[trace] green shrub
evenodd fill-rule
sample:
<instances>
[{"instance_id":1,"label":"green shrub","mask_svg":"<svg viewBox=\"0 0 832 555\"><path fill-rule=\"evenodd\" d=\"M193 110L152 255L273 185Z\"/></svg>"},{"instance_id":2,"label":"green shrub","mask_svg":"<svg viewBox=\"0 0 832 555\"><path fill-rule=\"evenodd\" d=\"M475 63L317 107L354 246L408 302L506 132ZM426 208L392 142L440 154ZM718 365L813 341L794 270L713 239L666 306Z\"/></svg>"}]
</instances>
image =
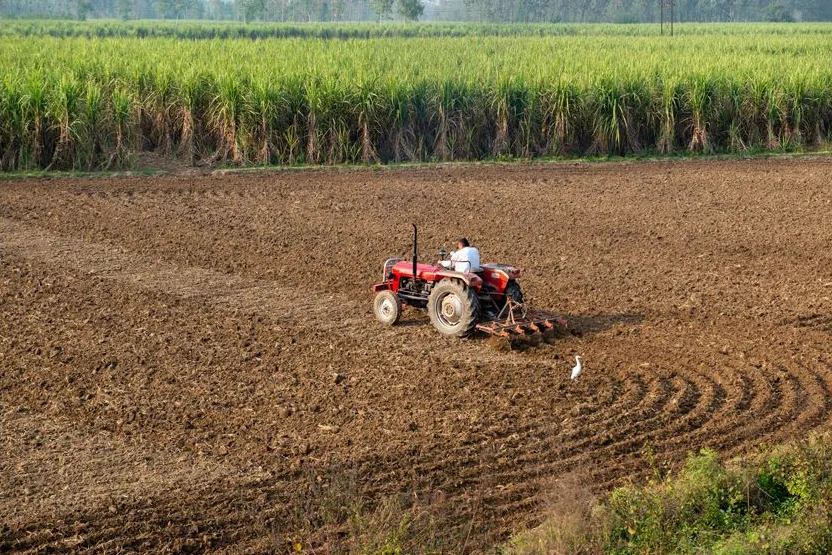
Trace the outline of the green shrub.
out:
<instances>
[{"instance_id":1,"label":"green shrub","mask_svg":"<svg viewBox=\"0 0 832 555\"><path fill-rule=\"evenodd\" d=\"M536 529L518 534L504 550L517 555L564 553L658 554L664 553L738 555L762 554L773 555L827 555L832 552L832 436L827 434L794 444L761 450L755 455L740 461L724 462L715 451L707 449L691 455L678 473L661 480L623 486L613 490L605 500L599 502L567 544L550 531L566 519L564 507L550 509L542 525ZM591 546L583 550L569 550L568 545Z\"/></svg>"}]
</instances>

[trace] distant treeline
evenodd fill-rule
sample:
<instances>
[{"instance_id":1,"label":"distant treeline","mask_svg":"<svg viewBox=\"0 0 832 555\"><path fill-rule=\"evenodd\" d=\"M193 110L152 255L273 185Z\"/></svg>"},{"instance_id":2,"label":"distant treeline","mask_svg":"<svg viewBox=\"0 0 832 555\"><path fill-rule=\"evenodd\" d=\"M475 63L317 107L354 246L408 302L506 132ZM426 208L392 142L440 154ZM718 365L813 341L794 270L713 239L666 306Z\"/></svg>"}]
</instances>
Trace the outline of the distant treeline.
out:
<instances>
[{"instance_id":1,"label":"distant treeline","mask_svg":"<svg viewBox=\"0 0 832 555\"><path fill-rule=\"evenodd\" d=\"M1 0L0 17L12 18L115 19L226 20L276 22L366 21L370 20L399 19L439 21L514 22L528 23L533 22L612 22L619 23L658 22L662 17L659 0ZM789 21L832 21L832 0L673 0L673 19L678 22ZM663 0L667 8L663 18L670 19L670 0Z\"/></svg>"}]
</instances>

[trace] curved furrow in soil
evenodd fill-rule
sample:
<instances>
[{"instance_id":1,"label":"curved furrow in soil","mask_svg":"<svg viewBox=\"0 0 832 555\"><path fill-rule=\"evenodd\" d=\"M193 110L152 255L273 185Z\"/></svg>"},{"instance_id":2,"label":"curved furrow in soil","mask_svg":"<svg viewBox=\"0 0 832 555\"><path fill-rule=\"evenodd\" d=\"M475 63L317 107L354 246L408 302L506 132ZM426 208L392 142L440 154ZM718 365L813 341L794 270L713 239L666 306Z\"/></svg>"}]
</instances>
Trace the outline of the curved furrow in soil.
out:
<instances>
[{"instance_id":1,"label":"curved furrow in soil","mask_svg":"<svg viewBox=\"0 0 832 555\"><path fill-rule=\"evenodd\" d=\"M618 383L624 389L625 395L617 399L615 403L609 406L600 406L592 402L589 408L580 403L572 409L566 420L569 429L563 431L561 435L562 442L567 445L579 444L589 436L592 436L615 425L628 427L640 422L654 414L661 407L666 391L661 381L653 380L646 382L641 375L631 375L624 378L619 378Z\"/></svg>"},{"instance_id":2,"label":"curved furrow in soil","mask_svg":"<svg viewBox=\"0 0 832 555\"><path fill-rule=\"evenodd\" d=\"M742 442L765 437L782 437L784 429L800 410L798 399L801 390L800 383L794 376L771 376L755 368L747 368L744 373L755 385L754 391L763 392L752 401L747 419L741 415L726 424L702 431L704 436L713 438L714 447L730 450Z\"/></svg>"},{"instance_id":3,"label":"curved furrow in soil","mask_svg":"<svg viewBox=\"0 0 832 555\"><path fill-rule=\"evenodd\" d=\"M719 378L708 377L709 369L702 371L680 371L683 375L679 377L685 380L698 395L705 390L706 403L698 402L679 420L671 423L665 431L664 437L655 441L654 445L658 450L660 445L668 451L688 450L701 444L702 437L710 437L702 430L718 428L733 420L737 410L746 400L745 380L738 396L735 393L736 389L733 385L735 381L723 373L719 374ZM732 370L729 368L723 368L723 372ZM756 411L748 410L758 416Z\"/></svg>"},{"instance_id":4,"label":"curved furrow in soil","mask_svg":"<svg viewBox=\"0 0 832 555\"><path fill-rule=\"evenodd\" d=\"M806 377L789 375L782 386L773 387L774 393L758 403L749 403L743 387L737 402L738 407L746 406L748 414L720 410L721 415L734 414L736 422L747 422L749 425L736 426L717 418L703 422L701 426L680 435L673 433L672 427L663 430L673 439L651 438L649 444L654 453L664 457L685 454L695 442L691 439L700 435L711 439L707 446L720 449L731 449L753 440L768 436L782 438L793 426L801 429L817 427L820 417L828 417L829 400L827 383L815 372L808 371L814 382L822 391L815 400L818 408L799 411L799 392L808 390ZM488 481L500 484L500 492L493 501L501 507L524 506L534 502L538 495L538 487L535 478L558 475L576 468L587 468L593 483L613 485L619 478L609 479L609 471L594 468L590 463L594 460L614 460L616 477L639 469L644 472L640 454L645 445L640 438L620 441L608 447L585 451L570 457L557 457L551 460L542 453L534 457L519 457L512 459L514 464L496 468L489 472ZM473 475L467 482L469 488L483 478ZM767 411L766 416L760 420L760 412L754 412L754 405ZM766 381L761 378L755 382L760 386ZM773 401L782 398L783 404Z\"/></svg>"},{"instance_id":5,"label":"curved furrow in soil","mask_svg":"<svg viewBox=\"0 0 832 555\"><path fill-rule=\"evenodd\" d=\"M240 540L252 537L251 525L257 522L252 514L235 514L232 500L225 500L221 503L204 506L192 506L190 510L182 510L182 497L165 500L156 499L142 506L129 506L127 515L106 507L97 510L67 514L62 522L46 522L16 530L1 541L0 546L16 553L32 553L55 552L75 553L90 550L98 552L116 550L156 551L160 550L191 551L209 548L216 549L232 540ZM218 516L204 516L213 512ZM261 510L260 516L264 516L265 511Z\"/></svg>"},{"instance_id":6,"label":"curved furrow in soil","mask_svg":"<svg viewBox=\"0 0 832 555\"><path fill-rule=\"evenodd\" d=\"M746 424L738 427L729 422L722 423L719 427L712 427L702 433L707 434L709 447L719 449L728 454L739 452L749 444L757 444L766 440L786 441L799 431L822 429L832 422L832 391L830 387L831 367L828 362L822 363L823 369L818 370L803 362L795 362L801 371L782 379L789 383L781 389L794 392L808 392L805 398L795 403L799 396L797 393L787 393L783 396L791 399L786 401L785 413L777 409L782 408L780 404L774 404L771 400L779 397L780 387L771 388L767 379L758 372L750 372L737 369L737 379L755 381L757 385L738 388L743 395L738 402L735 420ZM604 479L604 473L593 473L591 479L603 489L609 489L618 483L618 478ZM621 470L626 474L640 470L644 472L643 465L636 459L622 463ZM764 390L765 395L753 394Z\"/></svg>"},{"instance_id":7,"label":"curved furrow in soil","mask_svg":"<svg viewBox=\"0 0 832 555\"><path fill-rule=\"evenodd\" d=\"M559 425L536 421L520 430L514 427L513 432L518 436L516 452L493 457L488 464L487 481L499 484L525 484L517 488L534 498L537 486L531 478L535 476L544 477L589 466L600 460L615 460L621 453L630 452L624 447L635 448L635 458L639 454L651 432L660 429L664 419L656 413L675 395L653 394L650 407L637 406L629 411L626 424L600 440L596 437L605 425L619 417L604 418L596 428L571 432L577 442L569 442L562 446L558 446L563 441L557 432ZM418 473L453 475L456 482L453 490L464 491L483 481L482 453L487 452L494 442L494 438L483 438L474 453L467 449L460 458L451 455L438 465L435 458L425 465L417 463L413 468ZM545 436L553 446L549 449L527 449L533 439ZM636 398L642 399L646 397L641 375L632 381L638 385L632 390L639 392ZM662 391L669 393L673 386L659 381L655 392ZM646 426L644 420L639 420L638 415L650 415ZM394 477L395 471L386 476L382 476L382 481ZM636 437L628 436L628 432L638 430Z\"/></svg>"},{"instance_id":8,"label":"curved furrow in soil","mask_svg":"<svg viewBox=\"0 0 832 555\"><path fill-rule=\"evenodd\" d=\"M813 375L816 382L818 393L824 398L824 414L819 420L818 426L829 424L832 419L832 359L828 353L818 353L817 360L819 369L801 362L797 362L798 366L804 368Z\"/></svg>"},{"instance_id":9,"label":"curved furrow in soil","mask_svg":"<svg viewBox=\"0 0 832 555\"><path fill-rule=\"evenodd\" d=\"M609 410L605 407L598 411L603 417L596 422L591 422L585 427L582 419L575 419L575 428L560 437L561 446L558 452L558 459L567 461L579 454L591 449L595 453L611 450L617 445L623 442L638 441L647 436L652 431L663 425L665 410L673 398L672 385L663 379L645 382L643 375L632 375L627 376L627 381L636 381L642 394L637 404L626 406L622 412Z\"/></svg>"},{"instance_id":10,"label":"curved furrow in soil","mask_svg":"<svg viewBox=\"0 0 832 555\"><path fill-rule=\"evenodd\" d=\"M453 472L453 476L463 484L471 484L479 479L479 464L485 454L491 452L496 445L512 436L517 436L516 443L522 446L537 438L546 438L553 445L551 451L519 453L508 461L508 471L525 472L515 469L518 465L522 467L528 461L550 456L554 453L562 453L563 447L557 447L564 442L561 436L562 422L547 422L538 418L518 426L511 426L498 429L496 435L487 435L481 432L471 432L472 436L457 448L448 450L447 446L436 446L448 454L440 459L433 458L413 465L413 471L421 475ZM626 382L625 395L619 396L617 405L632 412L637 411L640 403L648 394L640 375L637 379ZM609 423L618 420L619 416L606 416L611 411L605 407L603 411L591 411L588 415L601 415L593 429L601 430ZM578 429L569 433L576 439L582 439L581 445L593 444L592 432L581 422ZM382 481L391 479L398 474L399 470L394 468L378 473L376 477ZM558 456L558 460L564 459L567 463L573 458ZM660 395L653 398L660 401ZM580 451L579 446L572 451Z\"/></svg>"},{"instance_id":11,"label":"curved furrow in soil","mask_svg":"<svg viewBox=\"0 0 832 555\"><path fill-rule=\"evenodd\" d=\"M783 376L768 376L773 391L780 401L777 413L772 415L767 427L759 429L767 429L772 437L780 439L788 432L788 428L801 416L806 407L803 401L805 397L803 385L803 374L790 373Z\"/></svg>"},{"instance_id":12,"label":"curved furrow in soil","mask_svg":"<svg viewBox=\"0 0 832 555\"><path fill-rule=\"evenodd\" d=\"M636 419L626 427L616 430L612 442L584 439L591 431L576 436L583 440L575 444L569 443L566 457L562 448L554 458L551 453L531 451L532 455L520 455L512 458L510 463L494 468L488 479L501 483L524 483L528 485L518 488L531 496L535 496L535 487L529 477L552 475L575 468L584 467L593 460L610 460L621 461L632 460L632 464L637 464L642 449L648 444L655 454L666 457L677 453L682 455L698 443L698 437L709 438L708 446L730 448L759 435L763 431L772 432L772 420L779 424L773 430L779 430L783 421L781 408L791 413L795 407L792 393L787 393L785 407L764 400L756 405L761 409L770 409L767 416L761 420L761 413L749 405L750 415L736 414L718 400L727 398L724 387L715 379L686 380L680 376L674 376L671 380L681 381L684 385L677 388L666 386L665 391L674 391L675 395L659 397L671 405L676 398L683 419L674 421L672 416L659 415L645 420ZM459 477L470 486L481 478L473 471L469 476ZM737 406L747 405L745 392L741 390L742 394L738 397ZM729 415L737 421L751 423L738 427L730 423ZM654 414L652 409L636 410L640 414ZM785 391L794 392L795 386L790 381ZM698 398L711 399L709 403L696 402ZM667 426L668 418L673 424ZM521 436L521 443L527 438Z\"/></svg>"},{"instance_id":13,"label":"curved furrow in soil","mask_svg":"<svg viewBox=\"0 0 832 555\"><path fill-rule=\"evenodd\" d=\"M538 422L528 427L539 433L541 428L550 434L554 434L559 444L569 444L590 438L598 431L607 429L613 423L638 419L639 414L652 412L663 397L648 388L641 376L629 377L625 380L611 374L606 380L604 388L621 393L614 396L609 404L599 400L589 399L586 403L576 399L571 407L566 407L565 414L556 421L549 423ZM504 431L504 437L517 431L515 428ZM644 404L645 399L650 399L650 403L646 408ZM567 384L567 388L574 384Z\"/></svg>"},{"instance_id":14,"label":"curved furrow in soil","mask_svg":"<svg viewBox=\"0 0 832 555\"><path fill-rule=\"evenodd\" d=\"M548 451L539 451L529 450L516 453L509 463L494 472L494 480L507 483L523 482L528 475L547 476L577 469L590 469L601 460L617 460L622 454L631 453L638 458L647 444L653 446L658 444L657 452L662 452L660 444L655 435L666 422L666 418L656 412L656 406L665 407L680 393L685 394L681 389L670 395L656 398L658 402L648 408L636 409L627 416L650 415L647 419L627 418L625 423L612 430L602 427L576 433L572 441L562 442L560 437L553 435L552 442L559 445ZM665 383L665 390L669 392L674 391L672 385Z\"/></svg>"},{"instance_id":15,"label":"curved furrow in soil","mask_svg":"<svg viewBox=\"0 0 832 555\"><path fill-rule=\"evenodd\" d=\"M720 373L720 380L713 379L714 384L721 381L724 385L720 386L724 402L720 404L719 410L709 413L707 421L697 420L686 426L687 433L676 435L670 429L665 443L669 449L690 450L698 445L705 446L702 441L709 442L719 438L726 426L730 426L734 429L732 422L738 418L744 422L743 412L754 414L756 418L765 413L756 411L748 404L751 399L759 397L757 392L758 388L753 385L749 388L749 384L753 383L740 378L740 385L738 390L736 377L731 375L733 369L725 366ZM763 404L759 407L768 407L768 404Z\"/></svg>"},{"instance_id":16,"label":"curved furrow in soil","mask_svg":"<svg viewBox=\"0 0 832 555\"><path fill-rule=\"evenodd\" d=\"M821 427L829 423L832 418L832 365L822 361L822 357L818 357L818 364L824 368L820 370L813 365L799 361L794 362L801 372L796 373L800 380L806 395L802 402L803 406L808 406L808 410L801 411L798 416L792 424L795 432L802 429L813 429Z\"/></svg>"},{"instance_id":17,"label":"curved furrow in soil","mask_svg":"<svg viewBox=\"0 0 832 555\"><path fill-rule=\"evenodd\" d=\"M668 443L690 444L691 438L700 435L703 425L709 429L726 421L736 412L730 402L725 404L724 399L736 398L731 393L732 387L723 377L708 378L706 372L682 372L686 374L692 374L693 378L686 378L674 373L670 379L676 386L669 386L667 378L656 379L653 373L646 374L653 384L662 384L657 386L664 389L663 393L653 394L654 402L652 406L638 406L623 416L612 409L589 414L582 418L582 430L571 432L576 440L584 436L592 437L593 424L602 425L606 430L608 422L619 424L615 431L616 438L627 437L626 441L637 442L649 439L654 442L661 441L661 437L651 433L657 429L666 429L664 435L669 436ZM751 393L740 387L741 394L736 407L742 409ZM596 442L591 439L571 445L572 451L579 451ZM630 374L627 379L630 385L637 381L642 388L644 383L641 377ZM702 390L706 390L706 398L714 398L710 403L702 404ZM673 389L674 394L668 398L668 389ZM621 428L622 420L627 424Z\"/></svg>"},{"instance_id":18,"label":"curved furrow in soil","mask_svg":"<svg viewBox=\"0 0 832 555\"><path fill-rule=\"evenodd\" d=\"M664 435L678 437L691 429L695 429L702 422L708 419L719 405L719 391L714 382L689 380L682 376L675 376L684 382L685 386L679 389L679 400L670 411L660 410L672 404L673 396L657 399L645 414L646 418L630 421L626 419L624 425L613 427L610 431L614 438L601 448L602 451L614 454L628 447L639 449L648 441L653 445L658 445ZM569 446L568 454L581 451L586 443L577 443ZM668 426L668 414L675 414L679 417ZM657 381L667 382L667 378L661 378Z\"/></svg>"},{"instance_id":19,"label":"curved furrow in soil","mask_svg":"<svg viewBox=\"0 0 832 555\"><path fill-rule=\"evenodd\" d=\"M672 439L667 444L706 444L715 448L731 450L761 437L786 438L790 428L812 429L819 418L828 413L828 393L812 394L813 384L824 381L819 376L815 379L802 372L784 374L780 372L769 375L753 367L738 368L724 367L734 375L726 377L725 382L731 384L740 383L739 387L727 388L730 402L700 427L686 435L680 435L678 440Z\"/></svg>"},{"instance_id":20,"label":"curved furrow in soil","mask_svg":"<svg viewBox=\"0 0 832 555\"><path fill-rule=\"evenodd\" d=\"M717 378L707 378L703 372L694 374L712 384L720 400L719 406L708 406L704 414L693 417L682 426L669 426L665 431L666 439L658 440L654 443L657 450L665 448L669 451L684 449L690 450L692 446L706 446L729 449L735 446L740 445L764 431L771 432L780 427L775 425L780 421L783 410L789 410L791 395L787 395L784 406L780 395L771 391L768 383L762 376L728 366L723 366ZM739 382L739 389L735 384Z\"/></svg>"},{"instance_id":21,"label":"curved furrow in soil","mask_svg":"<svg viewBox=\"0 0 832 555\"><path fill-rule=\"evenodd\" d=\"M617 460L616 466L630 462L634 467L640 464L640 452L648 443L655 454L665 457L683 456L692 446L701 445L730 450L761 437L784 437L790 427L815 428L823 417L828 418L830 401L827 384L817 372L806 371L812 378L802 374L785 376L778 385L772 385L758 372L750 372L725 366L733 375L726 375L722 381L699 374L697 381L677 375L670 379L683 385L675 387L665 386L664 390L674 394L656 396L668 402L661 406L674 405L681 407L680 411L643 420L635 419L625 427L616 430L612 442L592 440L592 430L573 433L577 443L569 442L566 449L547 451L530 450L509 459L489 471L489 481L512 484L525 483L520 489L533 497L537 490L531 477L552 475L583 466L594 460ZM476 469L476 457L469 457L457 462L463 468L472 468L470 472L455 475L463 486L472 486L483 478ZM547 434L547 424L536 423L516 430L521 446L530 438ZM802 405L798 393L811 390L809 380L821 390ZM636 408L635 414L654 414L654 408ZM592 478L599 479L608 472L604 471ZM486 437L481 443L486 444L494 440ZM431 472L438 472L441 467L433 466ZM706 403L698 402L700 398L712 400ZM550 433L555 443L561 439ZM739 388L726 388L738 382ZM676 415L684 416L679 420L673 420ZM718 399L730 399L727 404Z\"/></svg>"}]
</instances>

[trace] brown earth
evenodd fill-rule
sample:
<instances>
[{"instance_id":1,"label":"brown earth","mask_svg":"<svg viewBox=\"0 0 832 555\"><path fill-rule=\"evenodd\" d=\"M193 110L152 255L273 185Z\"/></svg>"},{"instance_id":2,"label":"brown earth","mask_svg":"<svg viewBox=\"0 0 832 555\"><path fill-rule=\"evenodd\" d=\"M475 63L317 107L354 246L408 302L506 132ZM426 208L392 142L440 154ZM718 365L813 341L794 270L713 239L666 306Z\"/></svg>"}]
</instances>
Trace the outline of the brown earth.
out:
<instances>
[{"instance_id":1,"label":"brown earth","mask_svg":"<svg viewBox=\"0 0 832 555\"><path fill-rule=\"evenodd\" d=\"M2 185L2 454L0 461L0 551L32 552L45 550L287 552L295 540L318 553L348 548L344 506L360 501L367 510L389 498L435 516L435 525L462 543L444 546L450 552L481 550L536 519L542 483L570 473L601 492L646 472L651 452L661 469L678 465L687 452L709 445L729 455L829 428L832 411L832 157L775 160L533 165L303 171L223 175L6 181ZM384 329L372 319L370 288L387 256L408 254L411 222L419 222L425 259L460 235L472 237L488 261L510 262L522 268L525 293L536 308L561 312L581 334L524 352L497 352L483 338L452 340L439 336L420 312L408 311L402 325ZM568 380L574 354L583 354L586 370L575 384Z\"/></svg>"}]
</instances>

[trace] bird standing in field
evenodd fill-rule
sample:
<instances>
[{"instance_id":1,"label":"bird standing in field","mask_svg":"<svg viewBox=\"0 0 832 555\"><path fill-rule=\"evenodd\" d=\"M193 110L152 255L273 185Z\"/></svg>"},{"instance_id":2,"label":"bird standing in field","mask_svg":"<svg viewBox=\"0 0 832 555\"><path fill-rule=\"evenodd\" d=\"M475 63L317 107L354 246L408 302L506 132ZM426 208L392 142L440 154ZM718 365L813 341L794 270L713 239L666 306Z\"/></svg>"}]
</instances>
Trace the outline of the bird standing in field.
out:
<instances>
[{"instance_id":1,"label":"bird standing in field","mask_svg":"<svg viewBox=\"0 0 832 555\"><path fill-rule=\"evenodd\" d=\"M581 360L581 356L576 355L575 360L576 358L576 363L572 370L571 377L571 381L575 381L581 373L583 368Z\"/></svg>"}]
</instances>

